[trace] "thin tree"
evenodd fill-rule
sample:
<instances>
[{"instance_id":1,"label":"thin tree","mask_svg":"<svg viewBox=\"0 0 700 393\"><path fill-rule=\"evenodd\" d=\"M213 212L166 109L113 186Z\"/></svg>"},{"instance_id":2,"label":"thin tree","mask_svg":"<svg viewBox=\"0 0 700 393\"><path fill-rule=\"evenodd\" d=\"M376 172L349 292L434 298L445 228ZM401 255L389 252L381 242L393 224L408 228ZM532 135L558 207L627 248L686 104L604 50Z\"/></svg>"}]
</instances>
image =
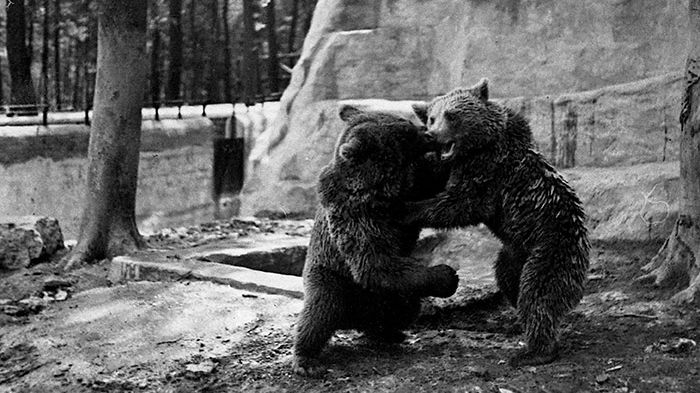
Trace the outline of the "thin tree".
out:
<instances>
[{"instance_id":1,"label":"thin tree","mask_svg":"<svg viewBox=\"0 0 700 393\"><path fill-rule=\"evenodd\" d=\"M161 81L160 62L160 44L161 40L158 22L156 21L153 32L151 51L151 65L150 78L151 94L150 99L152 104L155 105L160 102Z\"/></svg>"},{"instance_id":2,"label":"thin tree","mask_svg":"<svg viewBox=\"0 0 700 393\"><path fill-rule=\"evenodd\" d=\"M138 169L144 86L146 82L147 61L146 52L147 2L140 0L124 0L117 2L110 0L98 0L98 47L96 85L94 104L94 115L89 141L86 197L78 243L64 261L66 269L82 263L126 253L145 245L135 224L135 203Z\"/></svg>"},{"instance_id":3,"label":"thin tree","mask_svg":"<svg viewBox=\"0 0 700 393\"><path fill-rule=\"evenodd\" d=\"M232 102L232 93L231 74L232 70L231 53L231 33L229 23L229 0L224 0L223 3L222 17L223 21L224 47L224 90L225 88L224 96L225 102Z\"/></svg>"},{"instance_id":4,"label":"thin tree","mask_svg":"<svg viewBox=\"0 0 700 393\"><path fill-rule=\"evenodd\" d=\"M53 41L54 51L54 76L55 100L56 110L60 110L62 105L61 88L61 74L60 51L60 19L61 17L60 0L54 0L54 30L53 35L54 43Z\"/></svg>"},{"instance_id":5,"label":"thin tree","mask_svg":"<svg viewBox=\"0 0 700 393\"><path fill-rule=\"evenodd\" d=\"M640 284L652 284L658 287L671 288L677 291L672 300L678 303L693 303L700 306L700 82L700 0L689 0L689 52L686 64L684 96L680 117L681 132L680 145L680 175L681 191L679 201L679 217L671 234L654 258L642 269L649 273L637 279Z\"/></svg>"},{"instance_id":6,"label":"thin tree","mask_svg":"<svg viewBox=\"0 0 700 393\"><path fill-rule=\"evenodd\" d=\"M293 53L295 48L296 42L296 33L298 20L298 16L299 12L298 10L299 0L292 0L291 18L288 37L287 50L288 53ZM291 67L294 64L290 64Z\"/></svg>"},{"instance_id":7,"label":"thin tree","mask_svg":"<svg viewBox=\"0 0 700 393\"><path fill-rule=\"evenodd\" d=\"M276 27L275 8L275 0L269 0L267 6L267 30L268 52L268 86L271 93L279 92L279 68L278 51Z\"/></svg>"},{"instance_id":8,"label":"thin tree","mask_svg":"<svg viewBox=\"0 0 700 393\"><path fill-rule=\"evenodd\" d=\"M210 38L209 64L209 72L207 82L207 101L212 102L218 102L220 99L219 89L220 73L220 39L221 31L219 21L219 4L218 0L210 0L210 5L209 9L210 13L210 22L213 29L213 33Z\"/></svg>"},{"instance_id":9,"label":"thin tree","mask_svg":"<svg viewBox=\"0 0 700 393\"><path fill-rule=\"evenodd\" d=\"M41 71L42 79L42 100L44 105L48 105L48 68L49 46L49 0L43 0L43 25L42 34L43 32L42 43Z\"/></svg>"},{"instance_id":10,"label":"thin tree","mask_svg":"<svg viewBox=\"0 0 700 393\"><path fill-rule=\"evenodd\" d=\"M168 58L169 56L168 77L165 90L165 100L178 100L181 96L181 85L183 62L183 43L182 20L182 0L170 0L169 5L169 30L168 34L169 40Z\"/></svg>"},{"instance_id":11,"label":"thin tree","mask_svg":"<svg viewBox=\"0 0 700 393\"><path fill-rule=\"evenodd\" d=\"M25 14L24 0L14 0L8 4L7 11L7 48L8 58L11 80L11 95L10 102L16 104L36 104L36 98L30 70L31 66L31 55L28 48L26 35L27 29Z\"/></svg>"},{"instance_id":12,"label":"thin tree","mask_svg":"<svg viewBox=\"0 0 700 393\"><path fill-rule=\"evenodd\" d=\"M254 103L256 91L256 76L257 59L254 51L255 35L253 7L253 0L243 0L243 35L242 39L243 59L243 65L241 68L241 75L244 100L247 106Z\"/></svg>"}]
</instances>

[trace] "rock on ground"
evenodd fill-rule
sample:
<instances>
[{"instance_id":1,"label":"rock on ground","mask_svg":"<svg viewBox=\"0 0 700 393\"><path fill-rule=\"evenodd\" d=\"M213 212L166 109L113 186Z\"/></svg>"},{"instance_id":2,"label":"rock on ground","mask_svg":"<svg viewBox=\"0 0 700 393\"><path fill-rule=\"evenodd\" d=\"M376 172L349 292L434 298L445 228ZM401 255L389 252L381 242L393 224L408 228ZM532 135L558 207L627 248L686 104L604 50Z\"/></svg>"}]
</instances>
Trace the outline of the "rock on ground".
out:
<instances>
[{"instance_id":1,"label":"rock on ground","mask_svg":"<svg viewBox=\"0 0 700 393\"><path fill-rule=\"evenodd\" d=\"M53 255L58 250L64 248L63 237L60 226L55 218L38 216L23 216L19 217L0 217L0 269L15 269L28 266L32 260Z\"/></svg>"}]
</instances>

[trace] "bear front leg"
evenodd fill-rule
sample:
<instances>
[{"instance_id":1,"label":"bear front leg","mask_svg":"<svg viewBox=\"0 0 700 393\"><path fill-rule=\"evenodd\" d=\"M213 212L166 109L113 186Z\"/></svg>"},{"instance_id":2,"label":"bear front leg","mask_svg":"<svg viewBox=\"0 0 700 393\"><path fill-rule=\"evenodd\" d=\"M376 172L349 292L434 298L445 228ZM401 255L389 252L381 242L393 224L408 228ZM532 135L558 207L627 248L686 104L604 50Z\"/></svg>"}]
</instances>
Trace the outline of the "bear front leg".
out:
<instances>
[{"instance_id":1,"label":"bear front leg","mask_svg":"<svg viewBox=\"0 0 700 393\"><path fill-rule=\"evenodd\" d=\"M324 374L327 369L318 358L321 351L336 329L340 327L345 316L346 310L345 300L341 292L343 287L334 281L321 283L312 282L306 285L304 305L297 324L294 348L293 371L299 375L311 377L318 377Z\"/></svg>"},{"instance_id":2,"label":"bear front leg","mask_svg":"<svg viewBox=\"0 0 700 393\"><path fill-rule=\"evenodd\" d=\"M416 225L423 227L443 228L445 229L462 227L479 223L476 213L470 205L464 202L468 198L451 195L449 192L443 192L432 198L419 201L412 201L404 203L405 213L401 221L405 224Z\"/></svg>"},{"instance_id":3,"label":"bear front leg","mask_svg":"<svg viewBox=\"0 0 700 393\"><path fill-rule=\"evenodd\" d=\"M406 257L393 257L386 255L379 255L359 252L359 254L347 260L354 280L364 289L379 293L386 292L406 296L412 296L425 297L429 296L442 297L448 297L456 292L459 280L455 270L447 265L439 265L426 268L417 261Z\"/></svg>"}]
</instances>

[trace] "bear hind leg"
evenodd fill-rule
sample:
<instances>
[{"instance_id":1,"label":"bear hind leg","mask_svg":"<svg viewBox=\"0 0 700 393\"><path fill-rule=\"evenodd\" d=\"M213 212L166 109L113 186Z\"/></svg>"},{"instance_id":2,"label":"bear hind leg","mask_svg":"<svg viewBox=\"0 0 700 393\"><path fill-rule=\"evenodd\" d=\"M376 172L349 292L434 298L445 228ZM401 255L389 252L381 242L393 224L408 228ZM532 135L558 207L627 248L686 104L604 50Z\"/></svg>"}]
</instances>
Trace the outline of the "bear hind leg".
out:
<instances>
[{"instance_id":1,"label":"bear hind leg","mask_svg":"<svg viewBox=\"0 0 700 393\"><path fill-rule=\"evenodd\" d=\"M332 289L332 283L329 287L325 285L321 288L316 288L307 291L303 308L298 321L294 347L293 370L296 374L311 377L318 377L326 373L326 367L319 361L318 357L321 351L334 332L342 326L346 311L344 302L344 298L338 289Z\"/></svg>"},{"instance_id":2,"label":"bear hind leg","mask_svg":"<svg viewBox=\"0 0 700 393\"><path fill-rule=\"evenodd\" d=\"M494 266L496 280L499 290L510 303L513 307L517 307L517 301L519 292L521 272L525 261L524 253L518 252L509 245L504 244L499 253Z\"/></svg>"},{"instance_id":3,"label":"bear hind leg","mask_svg":"<svg viewBox=\"0 0 700 393\"><path fill-rule=\"evenodd\" d=\"M572 268L575 264L570 262L571 257L560 253L544 254L546 255L530 256L523 268L518 301L518 315L520 322L525 328L527 347L516 354L510 361L511 366L537 365L549 363L557 359L559 354L558 331L560 323L568 312L579 302L582 297L585 273Z\"/></svg>"}]
</instances>

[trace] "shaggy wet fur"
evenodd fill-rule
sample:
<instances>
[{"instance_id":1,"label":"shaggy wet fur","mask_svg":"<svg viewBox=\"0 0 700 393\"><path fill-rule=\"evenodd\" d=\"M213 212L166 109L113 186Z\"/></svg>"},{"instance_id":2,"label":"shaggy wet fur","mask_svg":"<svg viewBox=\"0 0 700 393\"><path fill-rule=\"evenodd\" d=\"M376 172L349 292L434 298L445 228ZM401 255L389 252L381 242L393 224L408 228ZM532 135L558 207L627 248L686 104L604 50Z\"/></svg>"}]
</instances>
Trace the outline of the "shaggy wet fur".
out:
<instances>
[{"instance_id":1,"label":"shaggy wet fur","mask_svg":"<svg viewBox=\"0 0 700 393\"><path fill-rule=\"evenodd\" d=\"M423 129L403 119L389 115L363 112L351 107L344 107L339 114L348 125L337 144L332 162L324 168L320 176L318 190L320 199L303 274L305 290L304 306L298 322L294 350L294 371L300 375L317 376L326 371L317 356L335 330L353 328L364 332L370 337L384 341L399 342L403 340L402 332L418 314L420 297L433 296L448 297L455 292L458 281L455 270L445 264L428 268L408 256L415 246L420 229L417 225L404 225L397 220L402 216L403 200L425 197L436 188L441 189L445 184L427 174L432 166L423 161L427 146ZM422 175L427 183L416 182Z\"/></svg>"},{"instance_id":2,"label":"shaggy wet fur","mask_svg":"<svg viewBox=\"0 0 700 393\"><path fill-rule=\"evenodd\" d=\"M534 365L553 361L558 356L557 333L561 320L582 298L588 264L589 243L584 223L585 215L580 201L568 184L542 156L532 149L529 127L522 117L488 100L488 84L484 79L472 88L455 90L434 100L427 106L415 106L416 112L427 124L430 132L443 147L443 159L451 168L446 190L433 198L407 205L409 213L405 222L439 228L454 228L484 223L504 244L495 263L496 280L501 291L518 310L519 320L525 329L527 347L510 360L512 365Z\"/></svg>"}]
</instances>

